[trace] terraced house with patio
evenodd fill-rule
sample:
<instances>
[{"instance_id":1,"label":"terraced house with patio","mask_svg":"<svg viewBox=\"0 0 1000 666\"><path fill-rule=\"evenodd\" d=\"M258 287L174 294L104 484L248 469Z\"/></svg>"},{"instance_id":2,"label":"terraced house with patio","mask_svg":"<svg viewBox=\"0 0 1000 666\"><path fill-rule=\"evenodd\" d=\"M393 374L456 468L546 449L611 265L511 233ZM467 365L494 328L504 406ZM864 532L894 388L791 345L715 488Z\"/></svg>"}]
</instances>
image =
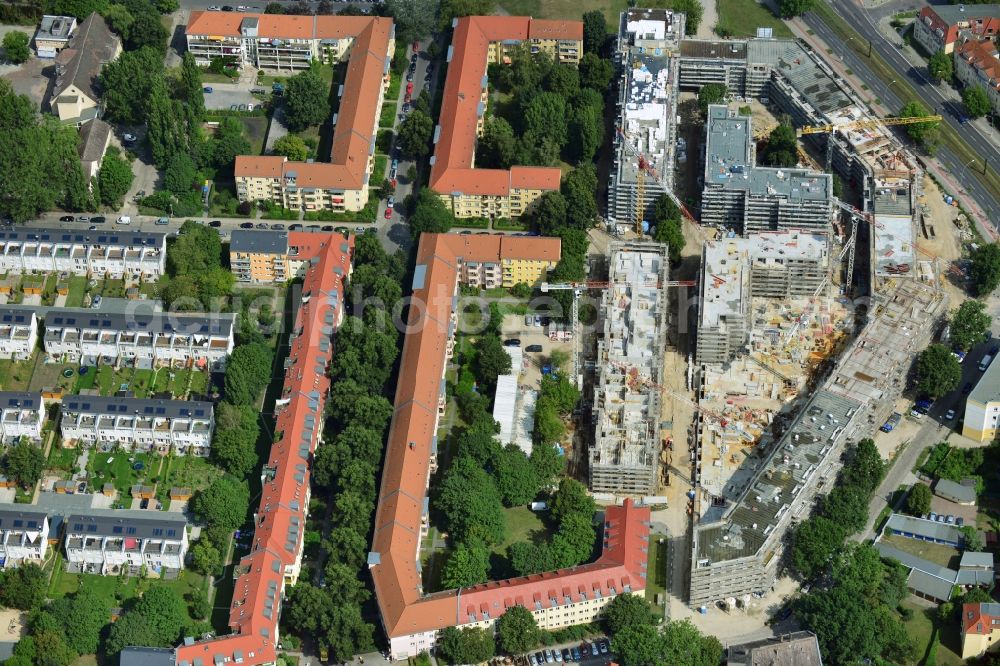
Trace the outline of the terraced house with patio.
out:
<instances>
[{"instance_id":1,"label":"terraced house with patio","mask_svg":"<svg viewBox=\"0 0 1000 666\"><path fill-rule=\"evenodd\" d=\"M577 66L582 52L583 24L579 21L549 21L523 17L474 16L455 19L453 43L449 48L447 59L449 64L438 125L434 133L435 152L431 160L430 186L457 217L517 218L526 213L534 202L546 192L560 189L560 168L513 166L509 169L476 169L474 165L477 138L482 134L489 95L487 69L490 63L510 63L509 50L525 43L532 52L546 51L556 62Z\"/></svg>"},{"instance_id":2,"label":"terraced house with patio","mask_svg":"<svg viewBox=\"0 0 1000 666\"><path fill-rule=\"evenodd\" d=\"M0 357L17 360L26 360L30 358L35 349L38 339L38 318L30 307L0 306Z\"/></svg>"},{"instance_id":3,"label":"terraced house with patio","mask_svg":"<svg viewBox=\"0 0 1000 666\"><path fill-rule=\"evenodd\" d=\"M221 370L234 347L234 314L218 313L205 314L151 313L120 314L81 309L53 309L48 310L45 318L44 349L50 359L73 363L85 361L93 365L101 363L151 368L155 366L192 367L207 370Z\"/></svg>"},{"instance_id":4,"label":"terraced house with patio","mask_svg":"<svg viewBox=\"0 0 1000 666\"><path fill-rule=\"evenodd\" d=\"M60 431L64 446L92 447L98 444L110 447L117 446L133 451L208 457L214 426L214 409L212 403L193 401L107 397L91 395L65 397L60 408Z\"/></svg>"},{"instance_id":5,"label":"terraced house with patio","mask_svg":"<svg viewBox=\"0 0 1000 666\"><path fill-rule=\"evenodd\" d=\"M65 528L65 553L67 570L73 573L90 573L104 575L138 575L143 572L166 578L175 578L184 567L184 561L188 548L187 522L183 514L145 511L91 509L87 512L66 515L63 521Z\"/></svg>"},{"instance_id":6,"label":"terraced house with patio","mask_svg":"<svg viewBox=\"0 0 1000 666\"><path fill-rule=\"evenodd\" d=\"M42 438L42 428L45 422L46 416L45 404L40 392L22 392L0 391L0 441L5 445L15 444L25 438L29 441L40 442Z\"/></svg>"},{"instance_id":7,"label":"terraced house with patio","mask_svg":"<svg viewBox=\"0 0 1000 666\"><path fill-rule=\"evenodd\" d=\"M33 562L41 564L44 560L47 553L50 525L46 511L27 506L0 505L0 568L4 569L18 566L24 562Z\"/></svg>"},{"instance_id":8,"label":"terraced house with patio","mask_svg":"<svg viewBox=\"0 0 1000 666\"><path fill-rule=\"evenodd\" d=\"M294 70L306 69L314 58L332 64L347 62L345 80L335 91L341 104L331 120L335 128L329 158L321 162L294 162L282 156L241 155L236 158L234 173L238 198L242 201L268 201L289 209L310 211L331 210L336 212L359 211L367 205L374 160L376 136L384 95L390 81L389 68L394 48L395 31L392 19L379 17L299 16L194 11L191 15L186 30L188 48L200 64L208 64L213 58L224 57L265 69Z\"/></svg>"},{"instance_id":9,"label":"terraced house with patio","mask_svg":"<svg viewBox=\"0 0 1000 666\"><path fill-rule=\"evenodd\" d=\"M71 231L54 228L8 229L0 231L0 272L9 273L50 272L65 272L76 275L117 279L128 277L156 280L165 273L166 251L166 233L119 231Z\"/></svg>"}]
</instances>

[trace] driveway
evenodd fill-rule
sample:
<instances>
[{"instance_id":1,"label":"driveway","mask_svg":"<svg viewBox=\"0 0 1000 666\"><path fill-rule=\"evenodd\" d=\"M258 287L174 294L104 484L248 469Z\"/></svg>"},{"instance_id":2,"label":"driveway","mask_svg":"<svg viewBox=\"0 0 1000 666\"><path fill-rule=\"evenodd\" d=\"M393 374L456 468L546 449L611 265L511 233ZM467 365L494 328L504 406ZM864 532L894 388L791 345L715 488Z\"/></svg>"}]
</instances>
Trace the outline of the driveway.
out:
<instances>
[{"instance_id":1,"label":"driveway","mask_svg":"<svg viewBox=\"0 0 1000 666\"><path fill-rule=\"evenodd\" d=\"M261 103L259 99L252 95L246 85L241 83L209 83L204 86L212 88L213 92L204 94L205 105L207 109L230 109L232 105L247 105L252 104L257 105Z\"/></svg>"},{"instance_id":2,"label":"driveway","mask_svg":"<svg viewBox=\"0 0 1000 666\"><path fill-rule=\"evenodd\" d=\"M41 108L47 94L54 72L54 59L35 58L33 54L30 59L21 65L15 65L7 63L0 57L0 78L10 81L16 93L27 95L37 107ZM24 26L8 29L8 26L0 26L0 37L14 29L19 29L23 32L29 32Z\"/></svg>"}]
</instances>

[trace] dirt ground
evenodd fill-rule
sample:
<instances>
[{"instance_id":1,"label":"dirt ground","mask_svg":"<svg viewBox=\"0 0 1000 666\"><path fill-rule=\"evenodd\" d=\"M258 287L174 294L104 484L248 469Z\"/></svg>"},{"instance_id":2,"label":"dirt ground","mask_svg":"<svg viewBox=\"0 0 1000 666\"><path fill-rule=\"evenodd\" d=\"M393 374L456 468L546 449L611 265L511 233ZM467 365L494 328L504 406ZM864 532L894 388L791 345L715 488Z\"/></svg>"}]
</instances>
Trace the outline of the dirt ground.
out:
<instances>
[{"instance_id":1,"label":"dirt ground","mask_svg":"<svg viewBox=\"0 0 1000 666\"><path fill-rule=\"evenodd\" d=\"M950 299L949 305L954 308L967 298L964 281L954 273L948 270L952 262L963 257L965 250L964 246L972 240L969 233L959 228L955 222L961 212L943 200L941 191L930 178L924 178L924 192L918 203L924 212L925 225L917 230L917 244L920 251L919 258L925 261L935 254L939 259L939 269L944 276L942 284Z\"/></svg>"},{"instance_id":2,"label":"dirt ground","mask_svg":"<svg viewBox=\"0 0 1000 666\"><path fill-rule=\"evenodd\" d=\"M526 326L523 315L508 315L504 317L501 336L505 339L515 338L520 339L522 352L527 346L537 344L542 346L542 352L523 352L523 368L519 383L534 388L539 388L541 380L541 367L553 351L558 350L570 354L572 347L569 341L554 342L549 339L544 326Z\"/></svg>"},{"instance_id":3,"label":"dirt ground","mask_svg":"<svg viewBox=\"0 0 1000 666\"><path fill-rule=\"evenodd\" d=\"M0 640L7 641L14 641L18 640L24 635L26 620L26 613L18 610L2 609L0 615Z\"/></svg>"},{"instance_id":4,"label":"dirt ground","mask_svg":"<svg viewBox=\"0 0 1000 666\"><path fill-rule=\"evenodd\" d=\"M10 81L16 93L27 95L36 106L40 108L46 96L52 76L54 76L54 61L50 59L41 59L33 57L21 65L14 65L6 64L0 65L0 77ZM7 31L0 28L0 33ZM23 27L17 27L23 31Z\"/></svg>"}]
</instances>

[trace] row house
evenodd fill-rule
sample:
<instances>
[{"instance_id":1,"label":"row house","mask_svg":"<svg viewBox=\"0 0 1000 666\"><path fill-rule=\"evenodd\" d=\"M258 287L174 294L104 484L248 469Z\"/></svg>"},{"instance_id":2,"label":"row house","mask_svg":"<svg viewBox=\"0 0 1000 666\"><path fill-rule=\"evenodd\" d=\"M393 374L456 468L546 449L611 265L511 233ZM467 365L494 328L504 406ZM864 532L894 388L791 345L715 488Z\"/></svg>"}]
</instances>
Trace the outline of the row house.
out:
<instances>
[{"instance_id":1,"label":"row house","mask_svg":"<svg viewBox=\"0 0 1000 666\"><path fill-rule=\"evenodd\" d=\"M462 284L473 287L487 289L502 287L509 288L521 283L537 287L545 278L550 270L554 269L561 257L561 242L558 237L480 236L476 235L453 242L459 248L458 261L461 268L459 279Z\"/></svg>"},{"instance_id":2,"label":"row house","mask_svg":"<svg viewBox=\"0 0 1000 666\"><path fill-rule=\"evenodd\" d=\"M207 402L155 399L120 398L88 395L66 397L62 402L60 428L64 446L119 446L132 451L184 454L206 457L209 453L214 425L214 406Z\"/></svg>"},{"instance_id":3,"label":"row house","mask_svg":"<svg viewBox=\"0 0 1000 666\"><path fill-rule=\"evenodd\" d=\"M45 405L41 393L0 391L0 440L5 445L15 444L25 438L32 442L39 443L42 439L42 431L46 414Z\"/></svg>"},{"instance_id":4,"label":"row house","mask_svg":"<svg viewBox=\"0 0 1000 666\"><path fill-rule=\"evenodd\" d=\"M33 309L27 307L7 306L0 306L0 357L20 361L29 359L34 351L38 341L38 320Z\"/></svg>"},{"instance_id":5,"label":"row house","mask_svg":"<svg viewBox=\"0 0 1000 666\"><path fill-rule=\"evenodd\" d=\"M181 365L213 370L221 370L234 347L234 315L219 313L202 314L156 313L131 314L107 313L90 310L50 309L45 319L44 350L50 358L66 362L78 362L86 358L99 362L130 365L140 362L172 366Z\"/></svg>"},{"instance_id":6,"label":"row house","mask_svg":"<svg viewBox=\"0 0 1000 666\"><path fill-rule=\"evenodd\" d=\"M954 55L954 67L955 77L966 86L980 86L984 88L989 98L991 106L994 112L1000 111L1000 52L992 41L981 41L969 40L960 44L956 49Z\"/></svg>"},{"instance_id":7,"label":"row house","mask_svg":"<svg viewBox=\"0 0 1000 666\"><path fill-rule=\"evenodd\" d=\"M118 231L106 232L27 228L11 229L0 231L0 272L11 273L56 272L121 279L127 277L155 280L164 275L166 256L166 237L165 233Z\"/></svg>"},{"instance_id":8,"label":"row house","mask_svg":"<svg viewBox=\"0 0 1000 666\"><path fill-rule=\"evenodd\" d=\"M122 510L96 511L67 515L63 522L65 526L65 552L68 571L75 573L90 573L104 575L138 575L144 571L160 577L173 578L184 568L184 560L188 549L187 522L182 514L162 512Z\"/></svg>"},{"instance_id":9,"label":"row house","mask_svg":"<svg viewBox=\"0 0 1000 666\"><path fill-rule=\"evenodd\" d=\"M0 569L19 566L22 562L34 562L40 565L45 559L48 543L50 525L46 511L31 507L21 508L17 505L1 505L0 510Z\"/></svg>"},{"instance_id":10,"label":"row house","mask_svg":"<svg viewBox=\"0 0 1000 666\"><path fill-rule=\"evenodd\" d=\"M308 232L297 232L262 230L233 230L230 243L230 267L238 281L260 283L283 283L291 279L303 277L314 258L328 246L339 253L342 261L349 260L349 243L338 236L331 241L329 236Z\"/></svg>"},{"instance_id":11,"label":"row house","mask_svg":"<svg viewBox=\"0 0 1000 666\"><path fill-rule=\"evenodd\" d=\"M959 41L964 39L983 40L990 40L1000 34L1000 4L952 4L922 7L913 25L913 36L929 55L942 50L947 54L951 54Z\"/></svg>"}]
</instances>

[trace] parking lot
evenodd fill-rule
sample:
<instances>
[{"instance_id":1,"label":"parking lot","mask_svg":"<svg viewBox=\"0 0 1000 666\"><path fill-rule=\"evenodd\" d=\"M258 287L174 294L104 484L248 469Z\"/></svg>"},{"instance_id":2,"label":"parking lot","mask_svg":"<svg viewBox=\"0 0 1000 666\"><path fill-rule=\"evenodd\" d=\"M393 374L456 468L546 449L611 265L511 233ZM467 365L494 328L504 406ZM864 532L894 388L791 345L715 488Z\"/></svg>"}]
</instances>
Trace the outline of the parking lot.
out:
<instances>
[{"instance_id":1,"label":"parking lot","mask_svg":"<svg viewBox=\"0 0 1000 666\"><path fill-rule=\"evenodd\" d=\"M520 666L537 666L545 664L578 663L587 666L607 666L614 661L614 657L610 651L610 641L606 638L600 638L590 641L586 641L579 644L568 644L556 646L516 657L514 663Z\"/></svg>"},{"instance_id":2,"label":"parking lot","mask_svg":"<svg viewBox=\"0 0 1000 666\"><path fill-rule=\"evenodd\" d=\"M204 98L206 108L212 110L224 110L231 109L234 104L239 108L243 104L248 108L251 103L255 107L261 103L260 99L251 93L248 85L241 83L209 83L204 86L205 91ZM211 88L211 93L207 92Z\"/></svg>"}]
</instances>

